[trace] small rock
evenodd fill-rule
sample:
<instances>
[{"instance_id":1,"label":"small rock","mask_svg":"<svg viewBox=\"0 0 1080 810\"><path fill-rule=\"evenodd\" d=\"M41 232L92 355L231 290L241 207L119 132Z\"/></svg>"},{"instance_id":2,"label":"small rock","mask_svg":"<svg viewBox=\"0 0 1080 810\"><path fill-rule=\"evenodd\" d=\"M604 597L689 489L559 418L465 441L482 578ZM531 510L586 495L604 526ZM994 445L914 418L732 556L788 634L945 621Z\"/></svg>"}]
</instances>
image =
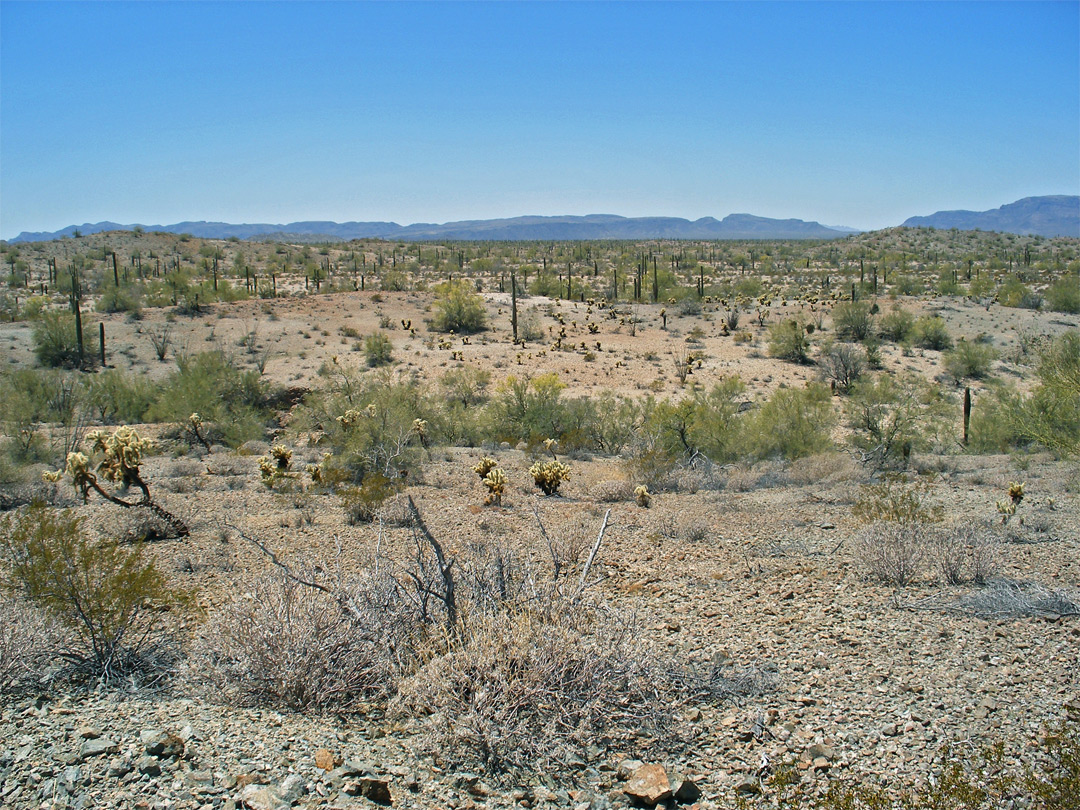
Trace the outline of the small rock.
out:
<instances>
[{"instance_id":1,"label":"small rock","mask_svg":"<svg viewBox=\"0 0 1080 810\"><path fill-rule=\"evenodd\" d=\"M835 750L830 746L818 743L808 747L807 754L811 760L822 758L830 761L835 759Z\"/></svg>"},{"instance_id":2,"label":"small rock","mask_svg":"<svg viewBox=\"0 0 1080 810\"><path fill-rule=\"evenodd\" d=\"M639 760L631 759L620 761L617 771L617 775L620 780L626 780L638 769L645 764Z\"/></svg>"},{"instance_id":3,"label":"small rock","mask_svg":"<svg viewBox=\"0 0 1080 810\"><path fill-rule=\"evenodd\" d=\"M649 806L653 806L672 797L672 788L666 772L662 766L654 764L646 764L636 769L633 773L624 789L624 793L630 798L643 803Z\"/></svg>"},{"instance_id":4,"label":"small rock","mask_svg":"<svg viewBox=\"0 0 1080 810\"><path fill-rule=\"evenodd\" d=\"M82 726L76 730L76 736L82 739L98 739L101 735L101 731L99 728L92 726Z\"/></svg>"},{"instance_id":5,"label":"small rock","mask_svg":"<svg viewBox=\"0 0 1080 810\"><path fill-rule=\"evenodd\" d=\"M290 805L295 802L308 791L307 790L304 778L299 774L294 774L289 775L282 783L279 790L282 800Z\"/></svg>"},{"instance_id":6,"label":"small rock","mask_svg":"<svg viewBox=\"0 0 1080 810\"><path fill-rule=\"evenodd\" d=\"M138 759L135 764L140 773L151 777L155 777L161 775L161 768L157 758L150 756L143 756Z\"/></svg>"},{"instance_id":7,"label":"small rock","mask_svg":"<svg viewBox=\"0 0 1080 810\"><path fill-rule=\"evenodd\" d=\"M702 713L700 709L696 708L691 708L684 715L687 722L699 722L702 718Z\"/></svg>"},{"instance_id":8,"label":"small rock","mask_svg":"<svg viewBox=\"0 0 1080 810\"><path fill-rule=\"evenodd\" d=\"M672 780L672 793L673 797L677 802L687 804L695 802L701 797L702 792L695 782L685 777L677 776Z\"/></svg>"},{"instance_id":9,"label":"small rock","mask_svg":"<svg viewBox=\"0 0 1080 810\"><path fill-rule=\"evenodd\" d=\"M375 778L366 777L346 782L342 790L346 795L364 797L375 803L390 806L392 802L388 781Z\"/></svg>"},{"instance_id":10,"label":"small rock","mask_svg":"<svg viewBox=\"0 0 1080 810\"><path fill-rule=\"evenodd\" d=\"M118 752L119 746L114 742L106 738L97 738L84 741L80 746L78 755L78 759L83 760L98 756L104 754L112 754Z\"/></svg>"},{"instance_id":11,"label":"small rock","mask_svg":"<svg viewBox=\"0 0 1080 810\"><path fill-rule=\"evenodd\" d=\"M884 736L889 737L895 737L899 732L898 726L894 723L889 723L882 728L881 732Z\"/></svg>"},{"instance_id":12,"label":"small rock","mask_svg":"<svg viewBox=\"0 0 1080 810\"><path fill-rule=\"evenodd\" d=\"M270 786L256 785L252 784L245 787L240 794L240 798L242 805L250 810L281 810L288 807L288 803L284 802L277 788Z\"/></svg>"},{"instance_id":13,"label":"small rock","mask_svg":"<svg viewBox=\"0 0 1080 810\"><path fill-rule=\"evenodd\" d=\"M338 754L336 754L327 749L323 748L315 752L314 760L316 767L326 771L330 771L342 764L343 758Z\"/></svg>"},{"instance_id":14,"label":"small rock","mask_svg":"<svg viewBox=\"0 0 1080 810\"><path fill-rule=\"evenodd\" d=\"M738 796L754 796L761 795L762 791L761 785L759 780L752 776L748 775L740 778L735 786L735 791Z\"/></svg>"},{"instance_id":15,"label":"small rock","mask_svg":"<svg viewBox=\"0 0 1080 810\"><path fill-rule=\"evenodd\" d=\"M140 741L147 755L160 758L177 758L183 755L185 748L185 743L180 737L172 733L158 730L144 730L140 735Z\"/></svg>"}]
</instances>

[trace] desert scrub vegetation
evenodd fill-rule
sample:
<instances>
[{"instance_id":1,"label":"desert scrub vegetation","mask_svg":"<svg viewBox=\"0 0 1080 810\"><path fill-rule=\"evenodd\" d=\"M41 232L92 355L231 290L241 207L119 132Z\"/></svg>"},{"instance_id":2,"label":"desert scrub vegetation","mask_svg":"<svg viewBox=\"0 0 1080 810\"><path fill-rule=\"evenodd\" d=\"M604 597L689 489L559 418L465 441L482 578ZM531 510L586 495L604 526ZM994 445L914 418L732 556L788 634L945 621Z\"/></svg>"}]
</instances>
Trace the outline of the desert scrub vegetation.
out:
<instances>
[{"instance_id":1,"label":"desert scrub vegetation","mask_svg":"<svg viewBox=\"0 0 1080 810\"><path fill-rule=\"evenodd\" d=\"M380 332L365 336L363 345L365 360L368 366L377 367L391 364L393 357L393 347L389 338Z\"/></svg>"},{"instance_id":2,"label":"desert scrub vegetation","mask_svg":"<svg viewBox=\"0 0 1080 810\"><path fill-rule=\"evenodd\" d=\"M481 767L491 773L560 767L590 746L616 745L645 729L662 745L679 738L674 714L688 703L755 694L774 688L773 678L755 668L691 669L647 645L631 615L592 590L611 511L605 514L595 540L580 542L548 532L536 512L546 565L490 539L477 539L450 551L431 533L411 497L405 499L411 542L394 557L383 548L349 576L340 561L286 565L258 538L248 537L276 562L275 572L254 582L250 593L212 615L185 663L185 684L206 698L239 705L284 707L304 711L355 711L374 705L422 734L423 747L439 761Z\"/></svg>"},{"instance_id":3,"label":"desert scrub vegetation","mask_svg":"<svg viewBox=\"0 0 1080 810\"><path fill-rule=\"evenodd\" d=\"M70 673L109 681L138 674L158 678L175 651L162 624L171 611L182 610L188 600L184 593L170 584L154 563L146 560L141 545L125 547L113 541L95 541L85 536L80 519L71 513L36 505L0 520L0 551L4 556L0 582L8 593L36 607L68 632L57 636L57 644L50 652L67 663ZM29 613L22 618L28 622L38 621Z\"/></svg>"},{"instance_id":4,"label":"desert scrub vegetation","mask_svg":"<svg viewBox=\"0 0 1080 810\"><path fill-rule=\"evenodd\" d=\"M45 311L35 323L33 331L34 351L38 361L44 367L80 368L93 365L99 357L97 350L98 338L96 329L89 322L83 322L81 337L75 315L58 311Z\"/></svg>"},{"instance_id":5,"label":"desert scrub vegetation","mask_svg":"<svg viewBox=\"0 0 1080 810\"><path fill-rule=\"evenodd\" d=\"M222 349L192 354L182 353L176 357L177 370L162 382L156 400L145 416L148 421L185 424L192 413L199 413L206 426L212 441L220 441L232 447L238 447L248 440L263 439L269 414L269 388L257 370L242 370L235 359Z\"/></svg>"},{"instance_id":6,"label":"desert scrub vegetation","mask_svg":"<svg viewBox=\"0 0 1080 810\"><path fill-rule=\"evenodd\" d=\"M808 364L810 360L809 351L810 343L808 338L806 325L796 319L788 319L775 324L769 331L769 352L770 356L800 364Z\"/></svg>"},{"instance_id":7,"label":"desert scrub vegetation","mask_svg":"<svg viewBox=\"0 0 1080 810\"><path fill-rule=\"evenodd\" d=\"M959 339L953 348L945 353L944 364L947 372L958 382L967 379L982 379L989 374L992 364L998 357L998 353L992 346L976 341L968 341L964 339Z\"/></svg>"},{"instance_id":8,"label":"desert scrub vegetation","mask_svg":"<svg viewBox=\"0 0 1080 810\"><path fill-rule=\"evenodd\" d=\"M458 279L445 282L436 286L431 327L435 332L452 332L462 334L476 333L486 328L487 316L482 297L476 292L474 287L467 281Z\"/></svg>"}]
</instances>

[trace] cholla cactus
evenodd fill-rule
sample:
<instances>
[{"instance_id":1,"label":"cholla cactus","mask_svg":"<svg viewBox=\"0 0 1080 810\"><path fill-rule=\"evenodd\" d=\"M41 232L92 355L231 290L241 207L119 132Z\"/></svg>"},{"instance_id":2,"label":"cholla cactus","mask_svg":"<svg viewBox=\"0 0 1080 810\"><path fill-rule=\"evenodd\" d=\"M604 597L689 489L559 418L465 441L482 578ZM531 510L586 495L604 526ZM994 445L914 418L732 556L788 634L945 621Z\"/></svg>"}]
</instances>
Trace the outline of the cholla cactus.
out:
<instances>
[{"instance_id":1,"label":"cholla cactus","mask_svg":"<svg viewBox=\"0 0 1080 810\"><path fill-rule=\"evenodd\" d=\"M646 485L643 484L636 487L634 491L635 500L638 505L644 508L649 508L651 501L651 496Z\"/></svg>"},{"instance_id":2,"label":"cholla cactus","mask_svg":"<svg viewBox=\"0 0 1080 810\"><path fill-rule=\"evenodd\" d=\"M570 468L556 460L533 463L529 471L536 485L548 496L556 494L562 482L570 479Z\"/></svg>"},{"instance_id":3,"label":"cholla cactus","mask_svg":"<svg viewBox=\"0 0 1080 810\"><path fill-rule=\"evenodd\" d=\"M997 502L996 506L998 511L1002 516L1002 523L1007 524L1011 518L1015 515L1017 508L1024 498L1024 483L1010 482L1008 492L1008 500L1004 500Z\"/></svg>"},{"instance_id":4,"label":"cholla cactus","mask_svg":"<svg viewBox=\"0 0 1080 810\"><path fill-rule=\"evenodd\" d=\"M556 453L556 449L558 446L558 440L551 438L546 438L543 443L545 448L551 453L553 458L557 458Z\"/></svg>"},{"instance_id":5,"label":"cholla cactus","mask_svg":"<svg viewBox=\"0 0 1080 810\"><path fill-rule=\"evenodd\" d=\"M154 448L154 441L142 437L130 426L120 426L111 435L102 430L91 431L85 437L90 455L76 451L68 454L64 469L43 474L43 480L55 483L67 476L86 502L91 490L113 503L123 507L145 506L154 511L171 525L177 536L187 536L189 530L183 522L163 509L152 501L148 485L142 477L140 468L143 456ZM100 478L113 484L122 492L133 487L141 491L142 497L139 501L128 501L101 487Z\"/></svg>"},{"instance_id":6,"label":"cholla cactus","mask_svg":"<svg viewBox=\"0 0 1080 810\"><path fill-rule=\"evenodd\" d=\"M274 445L271 449L271 456L261 456L258 460L258 464L262 483L272 489L279 483L294 477L289 471L293 452L283 445Z\"/></svg>"},{"instance_id":7,"label":"cholla cactus","mask_svg":"<svg viewBox=\"0 0 1080 810\"><path fill-rule=\"evenodd\" d=\"M474 472L478 474L481 479L485 479L489 472L497 467L497 463L494 459L485 456L472 468Z\"/></svg>"},{"instance_id":8,"label":"cholla cactus","mask_svg":"<svg viewBox=\"0 0 1080 810\"><path fill-rule=\"evenodd\" d=\"M187 424L185 425L186 431L192 435L209 453L210 445L202 430L204 423L202 418L198 412L190 414Z\"/></svg>"},{"instance_id":9,"label":"cholla cactus","mask_svg":"<svg viewBox=\"0 0 1080 810\"><path fill-rule=\"evenodd\" d=\"M417 436L422 446L426 449L428 445L427 440L427 421L419 418L413 420L412 433Z\"/></svg>"},{"instance_id":10,"label":"cholla cactus","mask_svg":"<svg viewBox=\"0 0 1080 810\"><path fill-rule=\"evenodd\" d=\"M506 476L502 469L495 467L488 471L483 480L483 483L489 492L486 503L490 505L498 506L502 505L501 500L504 493L507 482Z\"/></svg>"}]
</instances>

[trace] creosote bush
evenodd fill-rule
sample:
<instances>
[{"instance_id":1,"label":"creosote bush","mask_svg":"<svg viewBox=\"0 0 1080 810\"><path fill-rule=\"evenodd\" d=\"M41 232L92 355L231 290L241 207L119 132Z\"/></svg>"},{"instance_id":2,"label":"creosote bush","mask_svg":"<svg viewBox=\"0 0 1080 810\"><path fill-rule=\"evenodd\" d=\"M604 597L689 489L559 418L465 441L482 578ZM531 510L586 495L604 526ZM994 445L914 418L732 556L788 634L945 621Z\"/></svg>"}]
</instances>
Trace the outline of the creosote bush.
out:
<instances>
[{"instance_id":1,"label":"creosote bush","mask_svg":"<svg viewBox=\"0 0 1080 810\"><path fill-rule=\"evenodd\" d=\"M79 519L67 511L56 512L39 505L0 523L0 545L9 565L2 584L39 607L73 633L70 642L57 650L57 654L79 672L108 680L133 673L155 671L164 664L161 628L163 612L184 607L188 597L170 585L154 563L146 560L141 546L123 547L113 542L96 542L84 536Z\"/></svg>"}]
</instances>

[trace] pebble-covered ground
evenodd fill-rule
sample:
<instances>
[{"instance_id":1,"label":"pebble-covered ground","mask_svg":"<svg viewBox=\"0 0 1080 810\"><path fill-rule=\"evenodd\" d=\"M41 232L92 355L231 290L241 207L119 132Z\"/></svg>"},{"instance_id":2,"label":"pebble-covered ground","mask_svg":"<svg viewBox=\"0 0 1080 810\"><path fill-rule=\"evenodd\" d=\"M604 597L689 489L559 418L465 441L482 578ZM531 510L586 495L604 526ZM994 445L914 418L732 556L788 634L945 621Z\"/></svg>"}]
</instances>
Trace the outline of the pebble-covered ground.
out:
<instances>
[{"instance_id":1,"label":"pebble-covered ground","mask_svg":"<svg viewBox=\"0 0 1080 810\"><path fill-rule=\"evenodd\" d=\"M1060 719L1065 704L1080 701L1080 621L1074 616L983 618L945 609L975 587L941 585L928 574L902 589L869 581L852 552L860 525L851 513L863 474L842 455L684 479L678 493L655 493L650 509L635 504L616 460L568 459L573 474L559 498L537 498L525 473L532 459L523 451L505 448L493 451L512 482L501 509L482 506L483 492L470 468L482 453L460 449L436 452L410 491L432 531L451 553L478 538L501 539L543 558L534 506L550 534L591 545L607 508L612 513L594 572L603 576L596 593L638 616L638 632L656 651L692 665L723 661L769 673L777 686L765 694L679 707L685 745L675 752L653 748L647 735L589 749L587 757L560 771L539 770L499 776L477 769L452 750L433 751L415 728L385 720L379 713L327 717L219 706L189 698L177 687L73 691L55 685L8 701L0 710L0 808L201 808L360 807L392 801L393 806L425 808L518 807L600 808L626 806L630 796L675 794L671 801L706 808L731 807L739 790L754 802L774 798L766 778L763 798L752 794L764 756L772 769L787 763L820 789L839 776L898 785L924 781L945 743L973 754L1000 739L1009 758L1026 758L1044 725ZM340 545L342 558L359 566L378 541L376 525L347 526L335 497L284 497L260 486L254 456L219 452L199 458L155 457L144 468L168 507L189 520L191 537L155 543L150 550L178 586L197 591L206 612L242 594L249 578L270 565L263 552L223 525L229 521L290 559L328 559ZM927 500L944 507L946 525L997 519L996 506L1011 480L1024 479L1027 495L1000 554L999 575L1077 594L1080 584L1080 511L1076 466L1039 457L1017 464L1007 457L917 459L931 484ZM113 531L126 516L108 504L81 506L93 526ZM386 526L383 551L405 548L410 530ZM184 632L198 634L200 619L193 617Z\"/></svg>"}]
</instances>

